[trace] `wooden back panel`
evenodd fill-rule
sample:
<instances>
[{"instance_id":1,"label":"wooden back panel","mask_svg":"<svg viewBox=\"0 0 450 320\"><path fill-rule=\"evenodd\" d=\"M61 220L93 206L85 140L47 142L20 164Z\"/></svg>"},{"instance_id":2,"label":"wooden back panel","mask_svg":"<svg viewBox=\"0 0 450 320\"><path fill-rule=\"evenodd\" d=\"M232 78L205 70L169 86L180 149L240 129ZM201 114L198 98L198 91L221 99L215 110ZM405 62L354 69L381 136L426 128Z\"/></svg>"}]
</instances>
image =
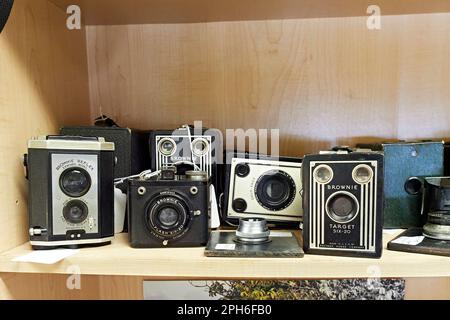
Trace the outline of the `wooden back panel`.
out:
<instances>
[{"instance_id":1,"label":"wooden back panel","mask_svg":"<svg viewBox=\"0 0 450 320\"><path fill-rule=\"evenodd\" d=\"M65 13L47 0L22 0L15 2L10 18L0 37L0 160L0 224L2 228L0 235L0 252L16 246L27 241L27 187L22 164L22 155L26 152L27 140L33 136L55 133L62 124L89 123L89 98L87 82L87 61L85 51L85 34L81 31L68 31L66 27Z\"/></svg>"},{"instance_id":2,"label":"wooden back panel","mask_svg":"<svg viewBox=\"0 0 450 320\"><path fill-rule=\"evenodd\" d=\"M146 129L172 127L197 120L203 120L205 126L222 128L279 128L281 137L281 153L287 155L300 155L340 144L350 144L390 139L441 138L450 135L450 66L448 59L450 52L450 13L397 16L382 16L381 30L368 30L364 17L202 23L111 26L88 26L87 33L91 102L93 115L104 113L116 118L121 124Z\"/></svg>"}]
</instances>

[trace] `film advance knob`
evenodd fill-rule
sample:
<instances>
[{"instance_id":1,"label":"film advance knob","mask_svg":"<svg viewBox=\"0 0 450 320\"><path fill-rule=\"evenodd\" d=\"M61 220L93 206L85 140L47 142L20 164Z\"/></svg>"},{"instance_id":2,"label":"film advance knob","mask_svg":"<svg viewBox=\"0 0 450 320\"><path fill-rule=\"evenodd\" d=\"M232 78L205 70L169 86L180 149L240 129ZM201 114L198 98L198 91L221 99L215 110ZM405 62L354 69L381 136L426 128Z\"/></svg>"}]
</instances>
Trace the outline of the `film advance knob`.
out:
<instances>
[{"instance_id":1,"label":"film advance knob","mask_svg":"<svg viewBox=\"0 0 450 320\"><path fill-rule=\"evenodd\" d=\"M46 229L34 228L30 228L29 231L29 235L32 236L39 236L44 234L48 231Z\"/></svg>"}]
</instances>

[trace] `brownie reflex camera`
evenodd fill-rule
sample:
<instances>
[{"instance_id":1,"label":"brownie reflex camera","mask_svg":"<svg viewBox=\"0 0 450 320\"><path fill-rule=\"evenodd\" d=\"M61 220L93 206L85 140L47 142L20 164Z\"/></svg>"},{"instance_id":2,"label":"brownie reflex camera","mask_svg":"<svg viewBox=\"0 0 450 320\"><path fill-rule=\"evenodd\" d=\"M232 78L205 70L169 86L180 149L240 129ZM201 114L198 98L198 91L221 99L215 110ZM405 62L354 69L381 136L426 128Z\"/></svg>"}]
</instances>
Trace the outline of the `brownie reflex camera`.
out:
<instances>
[{"instance_id":1,"label":"brownie reflex camera","mask_svg":"<svg viewBox=\"0 0 450 320\"><path fill-rule=\"evenodd\" d=\"M378 152L354 151L347 149L335 149L335 151L306 156L303 163L303 187L304 219L303 232L305 253L309 253L361 257L380 257L382 250L382 223L383 201L383 154Z\"/></svg>"},{"instance_id":2,"label":"brownie reflex camera","mask_svg":"<svg viewBox=\"0 0 450 320\"><path fill-rule=\"evenodd\" d=\"M114 234L114 207L113 184L114 160L114 144L107 142L102 138L88 138L64 136L49 136L30 140L28 144L28 153L25 157L25 163L29 185L29 229L30 241L34 249L43 249L61 246L74 246L110 243Z\"/></svg>"},{"instance_id":3,"label":"brownie reflex camera","mask_svg":"<svg viewBox=\"0 0 450 320\"><path fill-rule=\"evenodd\" d=\"M187 171L185 175L175 175L175 168L165 168L156 176L129 180L128 206L129 218L129 238L132 247L139 248L180 247L193 247L206 245L209 233L209 181L207 173L199 171Z\"/></svg>"}]
</instances>

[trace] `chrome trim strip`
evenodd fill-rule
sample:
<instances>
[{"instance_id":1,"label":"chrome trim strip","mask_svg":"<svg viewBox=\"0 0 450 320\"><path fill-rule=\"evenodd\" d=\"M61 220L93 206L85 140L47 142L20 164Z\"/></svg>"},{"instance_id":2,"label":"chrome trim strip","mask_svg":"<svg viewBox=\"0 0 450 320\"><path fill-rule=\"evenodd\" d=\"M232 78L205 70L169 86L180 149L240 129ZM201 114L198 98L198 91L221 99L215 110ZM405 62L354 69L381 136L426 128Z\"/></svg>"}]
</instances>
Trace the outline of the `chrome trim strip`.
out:
<instances>
[{"instance_id":1,"label":"chrome trim strip","mask_svg":"<svg viewBox=\"0 0 450 320\"><path fill-rule=\"evenodd\" d=\"M108 238L92 239L73 240L53 241L30 241L30 244L36 246L49 246L47 247L56 246L74 245L93 244L97 244L104 243L112 241L115 237L106 237Z\"/></svg>"}]
</instances>

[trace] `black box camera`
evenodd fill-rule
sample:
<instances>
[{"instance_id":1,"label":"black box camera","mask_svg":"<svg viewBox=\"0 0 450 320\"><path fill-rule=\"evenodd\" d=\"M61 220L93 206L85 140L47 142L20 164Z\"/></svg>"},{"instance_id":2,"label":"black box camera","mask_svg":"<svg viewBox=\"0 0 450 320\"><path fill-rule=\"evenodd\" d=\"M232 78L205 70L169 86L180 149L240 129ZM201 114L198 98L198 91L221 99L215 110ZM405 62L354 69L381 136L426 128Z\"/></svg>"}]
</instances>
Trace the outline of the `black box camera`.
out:
<instances>
[{"instance_id":1,"label":"black box camera","mask_svg":"<svg viewBox=\"0 0 450 320\"><path fill-rule=\"evenodd\" d=\"M352 152L348 150L339 150L320 154L306 156L303 163L303 187L304 221L303 228L304 248L306 253L362 257L380 257L382 252L383 198L383 154L376 152Z\"/></svg>"},{"instance_id":2,"label":"black box camera","mask_svg":"<svg viewBox=\"0 0 450 320\"><path fill-rule=\"evenodd\" d=\"M114 171L114 178L123 178L139 174L145 170L150 169L150 165L151 167L148 145L149 132L134 129L117 127L83 126L74 126L70 127L62 127L60 131L61 135L91 137L103 137L108 142L113 142L115 146L115 154L117 161Z\"/></svg>"},{"instance_id":3,"label":"black box camera","mask_svg":"<svg viewBox=\"0 0 450 320\"><path fill-rule=\"evenodd\" d=\"M129 221L129 237L132 248L185 247L205 246L208 240L209 230L209 180L206 173L197 171L189 171L184 175L174 175L172 170L169 174L163 170L159 175L145 179L129 179L129 199L128 203Z\"/></svg>"},{"instance_id":4,"label":"black box camera","mask_svg":"<svg viewBox=\"0 0 450 320\"><path fill-rule=\"evenodd\" d=\"M110 242L114 235L114 206L113 183L114 157L114 144L105 142L103 138L89 138L58 136L50 136L31 140L28 144L28 153L25 157L25 162L29 184L29 228L30 242L35 249L42 249L63 246L72 246L102 244Z\"/></svg>"}]
</instances>

